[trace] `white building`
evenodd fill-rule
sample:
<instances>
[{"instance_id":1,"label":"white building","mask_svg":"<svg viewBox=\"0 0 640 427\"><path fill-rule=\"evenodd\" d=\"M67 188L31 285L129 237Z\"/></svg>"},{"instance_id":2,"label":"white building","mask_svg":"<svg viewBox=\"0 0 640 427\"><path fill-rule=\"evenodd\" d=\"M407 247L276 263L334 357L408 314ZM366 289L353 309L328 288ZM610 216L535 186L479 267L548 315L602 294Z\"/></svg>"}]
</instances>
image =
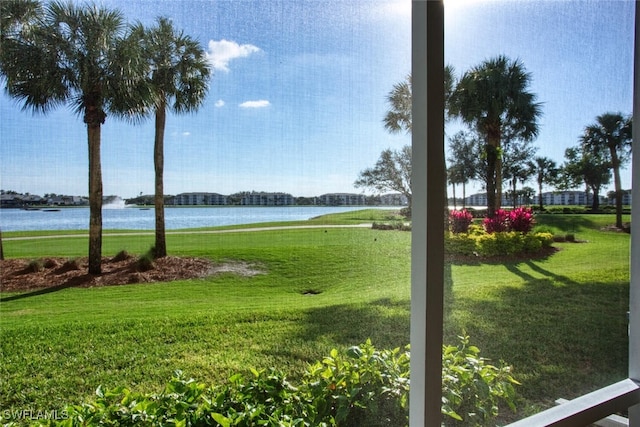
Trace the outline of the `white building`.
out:
<instances>
[{"instance_id":1,"label":"white building","mask_svg":"<svg viewBox=\"0 0 640 427\"><path fill-rule=\"evenodd\" d=\"M242 205L251 206L286 206L295 204L295 198L291 194L285 193L252 192L243 196L241 202Z\"/></svg>"},{"instance_id":2,"label":"white building","mask_svg":"<svg viewBox=\"0 0 640 427\"><path fill-rule=\"evenodd\" d=\"M406 196L400 193L388 193L390 194L381 195L380 198L381 205L386 206L408 206L408 200Z\"/></svg>"},{"instance_id":3,"label":"white building","mask_svg":"<svg viewBox=\"0 0 640 427\"><path fill-rule=\"evenodd\" d=\"M364 194L346 193L329 193L319 196L318 198L322 204L330 206L364 206L366 203L366 198Z\"/></svg>"},{"instance_id":4,"label":"white building","mask_svg":"<svg viewBox=\"0 0 640 427\"><path fill-rule=\"evenodd\" d=\"M175 196L174 201L174 205L182 206L189 205L227 205L228 201L227 196L216 193L192 192L194 193L182 193Z\"/></svg>"}]
</instances>

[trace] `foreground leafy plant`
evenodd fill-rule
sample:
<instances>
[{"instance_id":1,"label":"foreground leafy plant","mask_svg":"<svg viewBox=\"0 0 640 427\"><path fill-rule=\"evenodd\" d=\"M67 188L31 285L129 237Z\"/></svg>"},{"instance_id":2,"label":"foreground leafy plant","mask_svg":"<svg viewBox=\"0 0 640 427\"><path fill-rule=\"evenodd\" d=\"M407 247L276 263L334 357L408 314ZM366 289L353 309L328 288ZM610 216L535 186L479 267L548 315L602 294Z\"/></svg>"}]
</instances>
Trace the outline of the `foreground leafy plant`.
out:
<instances>
[{"instance_id":1,"label":"foreground leafy plant","mask_svg":"<svg viewBox=\"0 0 640 427\"><path fill-rule=\"evenodd\" d=\"M98 387L95 402L66 407L63 420L50 420L44 425L64 427L89 426L247 426L301 426L336 427L408 425L410 349L377 350L368 339L363 345L351 347L343 354L334 348L323 360L309 366L298 388L288 382L284 374L275 370L252 370L249 377L238 374L231 377L228 384L213 388L186 378L178 370L160 394L143 394L121 387L105 391ZM487 364L478 356L479 350L468 343L468 337L463 337L459 346L443 346L443 400L442 413L448 418L444 425L456 425L457 421L469 425L480 425L498 415L498 402L503 401L513 408L515 392L512 385L518 383L510 376L510 368L503 366L497 368Z\"/></svg>"},{"instance_id":2,"label":"foreground leafy plant","mask_svg":"<svg viewBox=\"0 0 640 427\"><path fill-rule=\"evenodd\" d=\"M500 403L506 403L511 409L515 410L515 385L519 384L512 376L510 367L501 362L499 367L489 364L489 360L479 356L480 351L477 347L470 345L468 336L460 336L460 343L456 346L443 346L443 380L442 413L448 416L443 425L485 426L498 415Z\"/></svg>"}]
</instances>

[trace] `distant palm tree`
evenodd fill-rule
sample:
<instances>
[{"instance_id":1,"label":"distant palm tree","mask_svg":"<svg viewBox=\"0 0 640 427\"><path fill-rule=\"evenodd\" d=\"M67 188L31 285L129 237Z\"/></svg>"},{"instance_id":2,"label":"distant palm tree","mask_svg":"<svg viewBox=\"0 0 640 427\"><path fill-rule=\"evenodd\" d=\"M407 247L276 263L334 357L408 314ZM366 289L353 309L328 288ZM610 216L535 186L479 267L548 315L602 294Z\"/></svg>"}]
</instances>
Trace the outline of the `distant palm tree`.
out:
<instances>
[{"instance_id":1,"label":"distant palm tree","mask_svg":"<svg viewBox=\"0 0 640 427\"><path fill-rule=\"evenodd\" d=\"M606 113L596 117L596 123L587 126L581 139L582 144L592 149L597 149L602 148L608 151L608 155L610 164L610 168L613 172L616 198L616 227L622 228L622 202L623 194L621 186L620 167L630 160L632 136L632 121L631 117L625 117L620 113Z\"/></svg>"},{"instance_id":2,"label":"distant palm tree","mask_svg":"<svg viewBox=\"0 0 640 427\"><path fill-rule=\"evenodd\" d=\"M535 102L536 96L527 90L531 78L520 61L513 61L502 55L483 62L463 74L451 95L450 104L450 113L461 118L463 122L474 127L485 141L485 152L487 163L487 179L486 184L488 204L488 216L493 216L496 210L500 208L502 189L502 164L501 155L503 142L517 139L530 140L537 136L538 130L537 120L541 114L540 104Z\"/></svg>"},{"instance_id":3,"label":"distant palm tree","mask_svg":"<svg viewBox=\"0 0 640 427\"><path fill-rule=\"evenodd\" d=\"M123 116L130 108L129 102L130 94L138 91L132 89L139 80L140 71L135 44L121 42L126 29L122 13L95 6L77 6L72 3L52 2L45 7L42 18L27 32L15 32L8 41L3 38L1 70L6 82L7 94L23 102L23 108L44 113L62 104L70 105L86 124L89 160L89 200L90 212L89 235L89 274L101 274L102 234L102 178L100 152L101 138L101 126L105 121L108 112Z\"/></svg>"},{"instance_id":4,"label":"distant palm tree","mask_svg":"<svg viewBox=\"0 0 640 427\"><path fill-rule=\"evenodd\" d=\"M202 104L208 91L208 81L210 74L210 68L207 62L204 51L197 42L182 33L175 30L170 20L166 18L158 18L156 26L145 30L141 24L136 25L132 32L142 43L149 68L148 77L152 96L145 100L155 116L154 160L155 176L155 257L163 257L167 255L165 231L164 200L164 137L167 109L180 113L196 111Z\"/></svg>"},{"instance_id":5,"label":"distant palm tree","mask_svg":"<svg viewBox=\"0 0 640 427\"><path fill-rule=\"evenodd\" d=\"M539 207L542 212L544 210L542 192L543 184L552 184L556 182L558 176L559 170L555 161L547 157L535 157L533 161L529 163L529 168L533 171L538 187L538 195Z\"/></svg>"},{"instance_id":6,"label":"distant palm tree","mask_svg":"<svg viewBox=\"0 0 640 427\"><path fill-rule=\"evenodd\" d=\"M587 199L590 190L593 195L591 209L595 213L599 208L600 192L601 188L609 184L611 180L611 175L608 163L603 157L601 149L593 150L583 144L580 144L574 147L570 147L565 150L565 158L566 160L560 170L558 185L559 189L567 189L576 188L580 185L584 184L586 188L585 194Z\"/></svg>"},{"instance_id":7,"label":"distant palm tree","mask_svg":"<svg viewBox=\"0 0 640 427\"><path fill-rule=\"evenodd\" d=\"M465 187L468 182L476 178L479 163L474 149L478 142L473 134L461 131L449 138L449 142L448 173L449 180L454 186L454 201L455 199L455 184L459 183L462 184L462 192L463 208L465 207L466 189Z\"/></svg>"}]
</instances>

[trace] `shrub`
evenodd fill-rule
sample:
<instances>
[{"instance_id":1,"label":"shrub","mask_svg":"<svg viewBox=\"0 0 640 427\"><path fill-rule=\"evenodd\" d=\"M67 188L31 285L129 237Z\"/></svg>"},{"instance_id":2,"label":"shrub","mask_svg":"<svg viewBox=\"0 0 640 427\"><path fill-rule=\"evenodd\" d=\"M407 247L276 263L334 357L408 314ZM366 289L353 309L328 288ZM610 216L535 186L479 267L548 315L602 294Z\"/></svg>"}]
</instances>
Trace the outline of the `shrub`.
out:
<instances>
[{"instance_id":1,"label":"shrub","mask_svg":"<svg viewBox=\"0 0 640 427\"><path fill-rule=\"evenodd\" d=\"M373 222L372 229L379 230L386 230L407 231L411 231L411 225L406 224L401 220L397 220L390 223L385 223Z\"/></svg>"},{"instance_id":2,"label":"shrub","mask_svg":"<svg viewBox=\"0 0 640 427\"><path fill-rule=\"evenodd\" d=\"M551 233L545 232L540 232L524 234L519 232L501 232L490 234L476 231L474 226L472 226L469 233L463 233L459 234L447 233L445 236L445 247L446 253L469 256L474 255L484 257L490 257L514 255L521 253L535 253L544 248L550 247L554 241L554 237Z\"/></svg>"},{"instance_id":3,"label":"shrub","mask_svg":"<svg viewBox=\"0 0 640 427\"><path fill-rule=\"evenodd\" d=\"M150 251L140 256L136 262L136 266L137 270L143 272L151 270L155 267L154 262L155 256L154 258L153 250Z\"/></svg>"},{"instance_id":4,"label":"shrub","mask_svg":"<svg viewBox=\"0 0 640 427\"><path fill-rule=\"evenodd\" d=\"M127 260L131 258L131 254L130 254L125 250L120 250L111 260L111 262L118 262Z\"/></svg>"},{"instance_id":5,"label":"shrub","mask_svg":"<svg viewBox=\"0 0 640 427\"><path fill-rule=\"evenodd\" d=\"M488 257L511 255L523 252L523 247L522 234L514 232L497 232L492 234L486 234L477 238L477 250L478 254Z\"/></svg>"},{"instance_id":6,"label":"shrub","mask_svg":"<svg viewBox=\"0 0 640 427\"><path fill-rule=\"evenodd\" d=\"M492 233L503 232L508 230L508 213L504 210L500 209L495 212L495 216L490 218L488 217L483 220L483 226L486 232L491 234Z\"/></svg>"},{"instance_id":7,"label":"shrub","mask_svg":"<svg viewBox=\"0 0 640 427\"><path fill-rule=\"evenodd\" d=\"M334 349L321 361L309 366L298 387L293 387L283 374L275 370L251 370L250 376L235 375L224 386L210 387L186 378L178 370L160 394L146 394L119 387L106 391L98 386L95 402L66 407L63 420L50 420L48 425L66 427L81 425L138 426L186 426L190 425L233 426L347 426L408 426L409 369L410 361L409 349L377 350L368 339L363 345L351 347L345 353ZM513 385L518 384L511 375L510 368L502 364L498 367L488 364L486 359L479 357L479 349L469 344L469 337L461 337L459 346L443 346L443 397L442 412L446 417L444 425L481 425L498 415L498 405L503 402L514 409L515 391Z\"/></svg>"},{"instance_id":8,"label":"shrub","mask_svg":"<svg viewBox=\"0 0 640 427\"><path fill-rule=\"evenodd\" d=\"M506 404L514 411L516 395L514 385L520 385L512 376L510 367L501 362L499 367L488 364L489 360L479 356L480 351L477 347L470 345L468 336L459 336L460 342L457 346L444 346L442 374L443 384L443 396L442 413L446 416L443 425L448 426L483 426L498 415L500 403Z\"/></svg>"},{"instance_id":9,"label":"shrub","mask_svg":"<svg viewBox=\"0 0 640 427\"><path fill-rule=\"evenodd\" d=\"M32 259L28 264L26 270L29 272L33 273L42 272L45 268L43 260L39 259Z\"/></svg>"},{"instance_id":10,"label":"shrub","mask_svg":"<svg viewBox=\"0 0 640 427\"><path fill-rule=\"evenodd\" d=\"M511 210L508 214L508 227L509 231L514 231L519 232L526 233L530 232L534 225L534 218L532 210L529 208L525 208L521 207Z\"/></svg>"},{"instance_id":11,"label":"shrub","mask_svg":"<svg viewBox=\"0 0 640 427\"><path fill-rule=\"evenodd\" d=\"M455 234L468 232L469 227L473 220L472 214L464 209L460 211L454 210L450 211L449 216L449 227L451 232Z\"/></svg>"},{"instance_id":12,"label":"shrub","mask_svg":"<svg viewBox=\"0 0 640 427\"><path fill-rule=\"evenodd\" d=\"M470 234L464 233L455 234L451 233L447 233L445 236L445 253L469 256L477 253L477 241L475 236Z\"/></svg>"},{"instance_id":13,"label":"shrub","mask_svg":"<svg viewBox=\"0 0 640 427\"><path fill-rule=\"evenodd\" d=\"M391 350L376 350L369 339L364 345L352 347L343 355L336 350L332 350L329 356L311 366L303 380L308 390L312 407L317 411L313 425L323 422L333 425L358 427L363 426L380 426L397 425L402 420L404 426L408 423L409 366L410 357L408 351L402 351L398 348Z\"/></svg>"},{"instance_id":14,"label":"shrub","mask_svg":"<svg viewBox=\"0 0 640 427\"><path fill-rule=\"evenodd\" d=\"M62 267L63 269L68 271L73 270L79 270L81 269L81 265L80 261L76 258L71 258L67 260L66 260Z\"/></svg>"}]
</instances>

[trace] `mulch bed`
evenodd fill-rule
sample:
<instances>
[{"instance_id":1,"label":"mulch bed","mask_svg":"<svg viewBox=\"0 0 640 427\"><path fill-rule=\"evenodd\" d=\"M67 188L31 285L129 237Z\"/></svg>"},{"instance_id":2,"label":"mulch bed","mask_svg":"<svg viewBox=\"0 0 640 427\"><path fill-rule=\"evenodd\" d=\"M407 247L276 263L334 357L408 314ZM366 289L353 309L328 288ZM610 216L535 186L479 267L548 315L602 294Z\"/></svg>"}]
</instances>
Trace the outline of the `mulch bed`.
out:
<instances>
[{"instance_id":1,"label":"mulch bed","mask_svg":"<svg viewBox=\"0 0 640 427\"><path fill-rule=\"evenodd\" d=\"M88 267L87 257L70 260L64 258L47 258L40 260L13 259L0 261L0 292L24 292L49 288L110 286L137 283L160 282L206 277L220 270L209 260L198 258L188 258L168 256L155 260L152 270L141 271L137 258L132 256L127 257L103 258L101 275L92 275L87 273Z\"/></svg>"}]
</instances>

